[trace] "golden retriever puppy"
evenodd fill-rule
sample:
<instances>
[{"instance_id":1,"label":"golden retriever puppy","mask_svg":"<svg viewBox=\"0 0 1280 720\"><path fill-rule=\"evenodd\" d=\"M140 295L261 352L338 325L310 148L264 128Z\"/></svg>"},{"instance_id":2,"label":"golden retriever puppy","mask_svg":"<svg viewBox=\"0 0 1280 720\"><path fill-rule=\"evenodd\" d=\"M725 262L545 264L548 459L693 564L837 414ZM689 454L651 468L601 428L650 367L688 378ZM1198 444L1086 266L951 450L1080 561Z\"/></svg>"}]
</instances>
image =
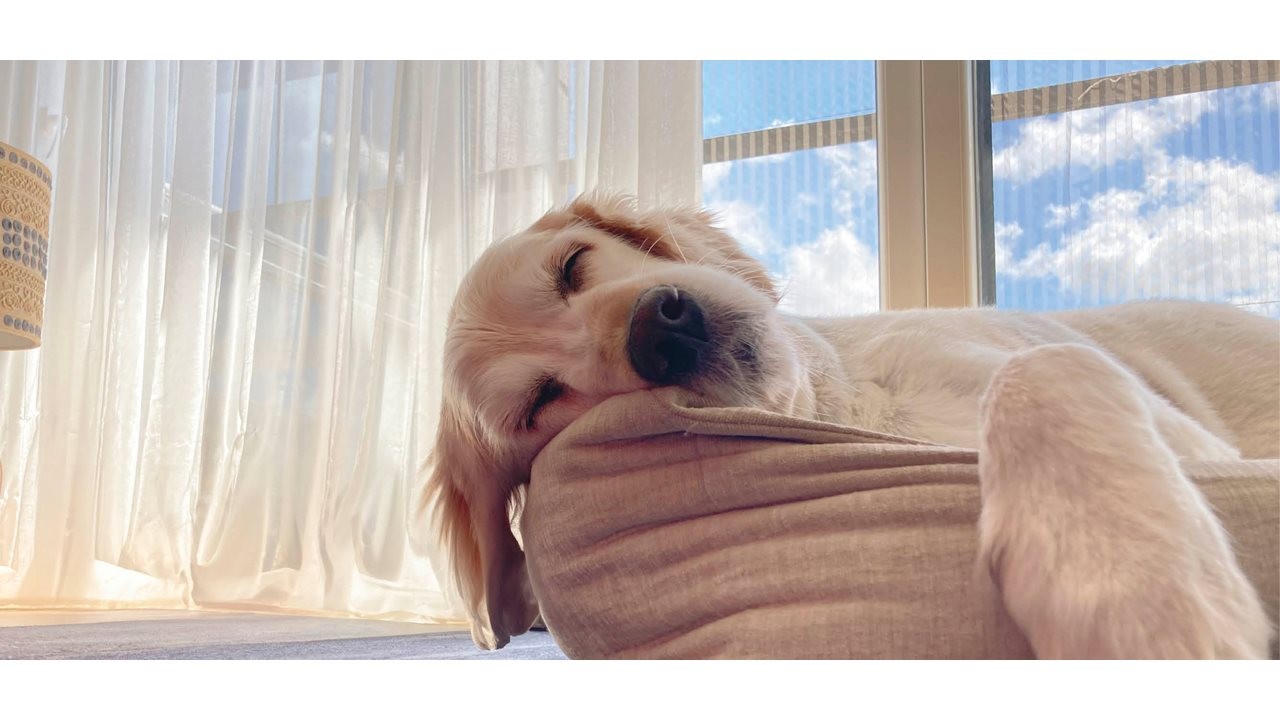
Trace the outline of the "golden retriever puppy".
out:
<instances>
[{"instance_id":1,"label":"golden retriever puppy","mask_svg":"<svg viewBox=\"0 0 1280 720\"><path fill-rule=\"evenodd\" d=\"M685 208L640 212L625 198L584 197L543 217L527 230L488 249L464 278L451 311L445 349L443 406L426 489L479 645L495 649L529 628L538 614L512 525L535 454L574 419L607 397L658 386L681 385L712 405L752 407L980 450L983 490L982 549L1012 613L1041 657L1255 657L1265 654L1271 631L1212 511L1178 468L1177 458L1280 457L1280 335L1276 323L1231 308L1199 303L1142 303L1061 313L1030 314L983 309L902 311L836 319L794 318L777 310L779 294L768 274L701 210ZM1154 610L1144 593L1153 576L1172 599ZM1095 572L1108 572L1109 597L1086 591ZM1120 506L1138 495L1161 499Z\"/></svg>"}]
</instances>

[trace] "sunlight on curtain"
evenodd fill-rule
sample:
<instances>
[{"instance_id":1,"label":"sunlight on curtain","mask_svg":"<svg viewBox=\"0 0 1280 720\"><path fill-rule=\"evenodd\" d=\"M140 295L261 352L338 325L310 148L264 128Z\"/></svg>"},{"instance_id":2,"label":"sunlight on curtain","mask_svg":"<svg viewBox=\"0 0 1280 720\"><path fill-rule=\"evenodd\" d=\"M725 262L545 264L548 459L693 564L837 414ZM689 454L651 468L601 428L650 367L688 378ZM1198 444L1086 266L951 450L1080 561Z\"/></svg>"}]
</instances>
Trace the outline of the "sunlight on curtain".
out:
<instances>
[{"instance_id":1,"label":"sunlight on curtain","mask_svg":"<svg viewBox=\"0 0 1280 720\"><path fill-rule=\"evenodd\" d=\"M415 523L418 471L434 433L444 320L459 277L489 242L521 228L554 204L596 187L635 193L643 203L696 201L700 190L701 118L697 63L3 62L0 66L0 137L44 159L56 177L44 345L39 351L0 354L0 606L239 606L432 620L461 619L442 555Z\"/></svg>"}]
</instances>

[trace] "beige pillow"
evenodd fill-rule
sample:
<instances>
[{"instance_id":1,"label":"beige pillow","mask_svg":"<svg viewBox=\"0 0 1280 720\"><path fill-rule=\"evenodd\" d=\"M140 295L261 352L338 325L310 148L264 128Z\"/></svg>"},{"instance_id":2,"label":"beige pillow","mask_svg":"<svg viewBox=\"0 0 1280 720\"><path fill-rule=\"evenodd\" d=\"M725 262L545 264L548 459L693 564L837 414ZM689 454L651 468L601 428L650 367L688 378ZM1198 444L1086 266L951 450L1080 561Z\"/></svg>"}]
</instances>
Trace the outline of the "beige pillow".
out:
<instances>
[{"instance_id":1,"label":"beige pillow","mask_svg":"<svg viewBox=\"0 0 1280 720\"><path fill-rule=\"evenodd\" d=\"M532 579L545 622L567 655L576 658L1028 658L1031 650L1015 624L1008 618L986 572L975 561L979 493L975 452L744 409L696 408L680 390L668 389L617 397L590 411L557 437L536 460L521 529ZM1186 465L1226 524L1245 570L1276 622L1280 533L1280 460Z\"/></svg>"}]
</instances>

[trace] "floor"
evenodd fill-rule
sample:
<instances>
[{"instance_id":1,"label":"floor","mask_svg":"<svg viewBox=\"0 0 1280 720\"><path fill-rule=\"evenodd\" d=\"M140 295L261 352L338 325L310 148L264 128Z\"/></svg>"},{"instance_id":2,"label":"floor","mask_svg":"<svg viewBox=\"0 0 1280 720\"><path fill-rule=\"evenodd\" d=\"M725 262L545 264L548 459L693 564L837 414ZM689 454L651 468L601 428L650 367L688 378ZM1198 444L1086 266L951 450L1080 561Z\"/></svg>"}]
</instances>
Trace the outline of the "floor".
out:
<instances>
[{"instance_id":1,"label":"floor","mask_svg":"<svg viewBox=\"0 0 1280 720\"><path fill-rule=\"evenodd\" d=\"M0 611L0 659L505 659L565 659L549 633L536 631L515 638L506 648L491 653L477 649L466 629L399 622L204 611Z\"/></svg>"}]
</instances>

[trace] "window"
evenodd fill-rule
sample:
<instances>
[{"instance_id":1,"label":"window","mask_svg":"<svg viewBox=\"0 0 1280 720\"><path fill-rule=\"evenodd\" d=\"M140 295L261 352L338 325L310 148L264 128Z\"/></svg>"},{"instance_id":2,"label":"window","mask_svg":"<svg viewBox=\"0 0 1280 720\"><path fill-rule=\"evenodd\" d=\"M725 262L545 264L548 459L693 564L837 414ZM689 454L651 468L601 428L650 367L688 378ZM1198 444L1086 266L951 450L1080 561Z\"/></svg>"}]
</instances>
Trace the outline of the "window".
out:
<instances>
[{"instance_id":1,"label":"window","mask_svg":"<svg viewBox=\"0 0 1280 720\"><path fill-rule=\"evenodd\" d=\"M1145 298L1174 297L1229 302L1272 317L1280 317L1280 68L1278 61L1170 61L1001 61L978 64L964 92L970 103L984 104L990 91L990 148L976 140L965 150L978 178L971 203L977 226L971 244L947 244L973 267L977 292L964 294L968 303L1031 310L1066 309ZM728 229L782 281L787 290L784 307L809 314L842 314L877 309L886 272L885 240L900 241L899 232L882 226L892 216L928 215L932 197L918 210L877 167L893 149L887 131L876 148L876 76L889 77L873 62L709 62L704 64L704 202L721 214ZM937 120L933 102L947 82L942 62L904 68L918 81L925 165L939 154L926 141L963 132ZM936 224L916 251L896 255L916 267L926 289L907 304L935 305L935 277L951 272L954 258L937 259ZM931 176L926 166L923 193L960 181L956 174ZM978 135L986 121L974 110Z\"/></svg>"},{"instance_id":2,"label":"window","mask_svg":"<svg viewBox=\"0 0 1280 720\"><path fill-rule=\"evenodd\" d=\"M703 62L704 161L702 201L719 215L726 229L767 266L783 287L782 307L808 315L845 315L879 308L877 157L875 138L875 64L871 62L744 62Z\"/></svg>"},{"instance_id":3,"label":"window","mask_svg":"<svg viewBox=\"0 0 1280 720\"><path fill-rule=\"evenodd\" d=\"M1280 100L1279 62L992 62L991 74L993 101L992 156L997 306L1026 309L1053 309L1107 304L1131 299L1173 297L1230 302L1273 317L1280 316Z\"/></svg>"}]
</instances>

